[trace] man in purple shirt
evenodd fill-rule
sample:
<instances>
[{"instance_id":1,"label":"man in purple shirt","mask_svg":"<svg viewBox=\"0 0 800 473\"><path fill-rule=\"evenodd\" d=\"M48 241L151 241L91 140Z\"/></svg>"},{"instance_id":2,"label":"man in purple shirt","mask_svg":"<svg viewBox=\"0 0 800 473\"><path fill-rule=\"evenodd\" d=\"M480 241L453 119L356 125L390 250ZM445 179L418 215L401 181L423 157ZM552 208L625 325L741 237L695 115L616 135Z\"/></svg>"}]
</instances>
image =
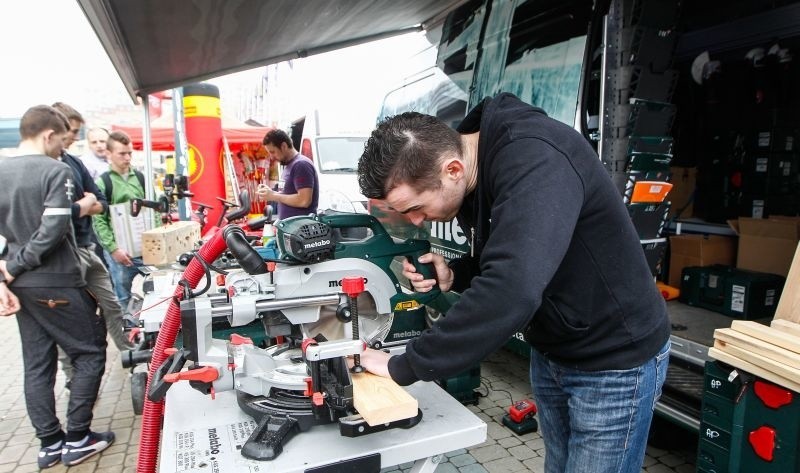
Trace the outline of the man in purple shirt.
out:
<instances>
[{"instance_id":1,"label":"man in purple shirt","mask_svg":"<svg viewBox=\"0 0 800 473\"><path fill-rule=\"evenodd\" d=\"M277 160L285 167L283 173L284 187L281 193L273 191L267 186L259 185L258 194L264 200L278 202L278 215L280 219L317 212L319 196L319 180L312 161L295 150L291 138L282 130L275 129L268 132L263 139L263 143L272 158Z\"/></svg>"}]
</instances>

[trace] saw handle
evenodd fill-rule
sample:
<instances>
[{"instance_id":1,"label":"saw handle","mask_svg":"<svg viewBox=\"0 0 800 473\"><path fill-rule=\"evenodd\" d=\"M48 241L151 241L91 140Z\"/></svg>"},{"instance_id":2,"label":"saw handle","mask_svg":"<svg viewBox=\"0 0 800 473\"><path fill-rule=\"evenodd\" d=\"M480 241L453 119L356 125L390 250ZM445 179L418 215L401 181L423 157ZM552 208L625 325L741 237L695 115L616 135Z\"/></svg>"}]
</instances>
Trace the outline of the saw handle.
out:
<instances>
[{"instance_id":1,"label":"saw handle","mask_svg":"<svg viewBox=\"0 0 800 473\"><path fill-rule=\"evenodd\" d=\"M436 271L434 265L431 263L421 263L417 260L422 253L418 254L406 256L407 261L415 267L415 271L421 274L426 279L436 279ZM431 289L434 290L438 290L438 283Z\"/></svg>"},{"instance_id":2,"label":"saw handle","mask_svg":"<svg viewBox=\"0 0 800 473\"><path fill-rule=\"evenodd\" d=\"M330 214L325 216L323 221L332 228L360 228L365 227L371 229L374 235L388 236L386 230L376 218L367 214L343 213L341 214Z\"/></svg>"}]
</instances>

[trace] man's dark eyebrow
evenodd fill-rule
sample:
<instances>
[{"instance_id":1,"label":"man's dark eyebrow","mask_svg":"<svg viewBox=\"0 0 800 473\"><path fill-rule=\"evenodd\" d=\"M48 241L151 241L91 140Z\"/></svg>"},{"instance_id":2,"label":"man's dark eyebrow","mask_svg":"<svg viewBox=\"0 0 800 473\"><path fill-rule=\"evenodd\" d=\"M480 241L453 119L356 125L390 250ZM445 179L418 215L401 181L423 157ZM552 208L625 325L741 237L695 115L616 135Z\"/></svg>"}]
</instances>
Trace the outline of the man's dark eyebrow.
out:
<instances>
[{"instance_id":1,"label":"man's dark eyebrow","mask_svg":"<svg viewBox=\"0 0 800 473\"><path fill-rule=\"evenodd\" d=\"M390 209L401 214L406 214L412 211L417 210L422 207L418 205L414 206L413 206L403 211L398 210L393 208L394 207L389 206Z\"/></svg>"}]
</instances>

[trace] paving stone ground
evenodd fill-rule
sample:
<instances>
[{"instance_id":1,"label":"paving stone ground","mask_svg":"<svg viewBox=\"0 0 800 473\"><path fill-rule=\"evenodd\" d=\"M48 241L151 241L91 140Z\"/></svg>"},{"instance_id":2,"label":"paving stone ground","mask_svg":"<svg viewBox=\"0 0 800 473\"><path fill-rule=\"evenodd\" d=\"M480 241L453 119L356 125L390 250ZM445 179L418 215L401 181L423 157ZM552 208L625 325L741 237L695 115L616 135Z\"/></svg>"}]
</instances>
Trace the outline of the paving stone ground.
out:
<instances>
[{"instance_id":1,"label":"paving stone ground","mask_svg":"<svg viewBox=\"0 0 800 473\"><path fill-rule=\"evenodd\" d=\"M537 432L519 436L502 425L501 420L512 400L530 398L530 389L527 379L527 360L513 353L504 350L490 356L481 366L482 383L480 391L483 395L475 406L468 406L473 412L487 423L487 441L470 448L447 453L436 468L436 473L486 473L543 472L545 450L541 437ZM71 473L134 473L138 454L141 417L134 415L130 395L130 373L121 367L118 353L112 344L108 351L106 369L101 386L92 428L96 430L113 430L116 435L116 443L100 454L75 467L69 468L59 465L46 471L55 473L67 471ZM27 416L23 391L23 374L20 341L15 317L0 317L0 356L2 356L6 381L0 384L0 473L8 472L23 473L38 471L36 461L39 445ZM690 434L684 432L675 434L689 439L676 447L667 449L650 445L641 471L649 473L693 473L696 441L692 443ZM63 422L69 392L64 389L64 379L60 370L56 380L57 410ZM412 469L412 463L384 469L382 473L407 473Z\"/></svg>"}]
</instances>

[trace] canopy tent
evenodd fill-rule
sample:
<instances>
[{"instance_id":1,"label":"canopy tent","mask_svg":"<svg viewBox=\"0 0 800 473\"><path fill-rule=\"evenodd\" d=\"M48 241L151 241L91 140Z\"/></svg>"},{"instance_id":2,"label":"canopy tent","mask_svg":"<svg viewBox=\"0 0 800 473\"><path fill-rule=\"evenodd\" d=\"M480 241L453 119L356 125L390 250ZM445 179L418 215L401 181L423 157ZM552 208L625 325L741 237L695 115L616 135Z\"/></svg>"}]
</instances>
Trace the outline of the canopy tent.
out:
<instances>
[{"instance_id":1,"label":"canopy tent","mask_svg":"<svg viewBox=\"0 0 800 473\"><path fill-rule=\"evenodd\" d=\"M182 2L167 2L159 0L77 0L104 47L132 98L225 74L329 51L413 31L419 31L442 20L446 14L467 0L305 0L194 0Z\"/></svg>"},{"instance_id":2,"label":"canopy tent","mask_svg":"<svg viewBox=\"0 0 800 473\"><path fill-rule=\"evenodd\" d=\"M232 151L239 150L244 144L261 144L265 134L272 129L271 127L257 126L251 126L241 122L223 117L222 121L223 135ZM151 139L151 150L156 151L173 151L175 147L173 118L171 113L166 113L151 123L150 133ZM135 150L143 150L143 127L112 125L112 131L122 131L129 135Z\"/></svg>"}]
</instances>

